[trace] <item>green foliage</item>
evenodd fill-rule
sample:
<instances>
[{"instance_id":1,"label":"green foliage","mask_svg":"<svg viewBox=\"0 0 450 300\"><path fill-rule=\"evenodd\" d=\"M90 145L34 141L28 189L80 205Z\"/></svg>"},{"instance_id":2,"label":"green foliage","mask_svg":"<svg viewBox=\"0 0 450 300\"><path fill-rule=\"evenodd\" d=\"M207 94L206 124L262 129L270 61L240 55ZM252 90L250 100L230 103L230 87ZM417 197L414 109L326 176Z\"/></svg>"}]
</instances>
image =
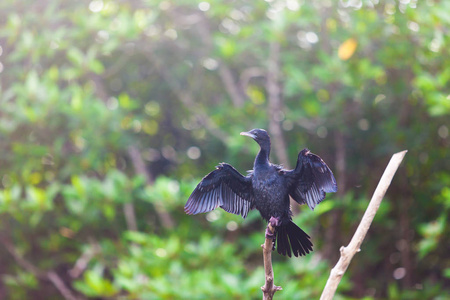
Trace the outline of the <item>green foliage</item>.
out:
<instances>
[{"instance_id":1,"label":"green foliage","mask_svg":"<svg viewBox=\"0 0 450 300\"><path fill-rule=\"evenodd\" d=\"M292 167L299 150L306 146L323 157L335 172L341 192L331 195L313 212L303 208L293 219L313 237L315 253L301 259L287 259L274 254L275 283L284 288L277 296L287 299L318 299L340 246L347 243L362 215L391 153L408 148L408 153L376 217L367 238L340 285L336 298L443 299L449 298L450 260L448 253L450 194L449 157L450 74L449 1L311 1L101 1L1 1L0 5L0 229L1 295L9 299L62 298L58 290L29 266L44 272L53 270L73 292L89 298L134 299L259 299L264 278L261 257L264 225L254 211L245 220L220 210L197 216L186 216L182 208L198 180L223 160L243 171L250 168L258 146L237 134L255 127L280 126ZM277 84L282 102L275 106L268 90L268 70L274 62L279 69ZM281 157L274 148L273 161ZM17 263L21 257L30 264Z\"/></svg>"}]
</instances>

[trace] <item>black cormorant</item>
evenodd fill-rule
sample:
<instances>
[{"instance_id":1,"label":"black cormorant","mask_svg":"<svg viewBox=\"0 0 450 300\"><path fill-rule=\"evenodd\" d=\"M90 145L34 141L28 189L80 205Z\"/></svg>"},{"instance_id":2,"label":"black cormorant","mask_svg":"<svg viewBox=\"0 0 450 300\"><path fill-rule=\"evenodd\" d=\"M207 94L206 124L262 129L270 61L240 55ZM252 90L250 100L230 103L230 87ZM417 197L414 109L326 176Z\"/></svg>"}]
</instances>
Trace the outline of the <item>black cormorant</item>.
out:
<instances>
[{"instance_id":1,"label":"black cormorant","mask_svg":"<svg viewBox=\"0 0 450 300\"><path fill-rule=\"evenodd\" d=\"M252 138L260 145L260 150L256 157L253 170L249 171L247 176L243 176L233 167L226 163L219 164L214 171L205 176L197 186L189 198L185 206L185 211L188 215L208 212L220 207L229 213L238 214L245 218L250 209L256 208L264 219L272 224L276 228L273 236L267 230L265 235L276 240L278 253L291 257L291 253L297 256L305 255L312 250L312 244L309 236L292 221L292 213L290 207L290 197L300 204L306 204L313 210L325 197L326 192L337 192L337 184L332 172L322 159L305 148L299 153L295 170L285 170L281 166L273 164L269 161L270 147L270 137L264 129L254 129L248 132L242 132L241 134Z\"/></svg>"}]
</instances>

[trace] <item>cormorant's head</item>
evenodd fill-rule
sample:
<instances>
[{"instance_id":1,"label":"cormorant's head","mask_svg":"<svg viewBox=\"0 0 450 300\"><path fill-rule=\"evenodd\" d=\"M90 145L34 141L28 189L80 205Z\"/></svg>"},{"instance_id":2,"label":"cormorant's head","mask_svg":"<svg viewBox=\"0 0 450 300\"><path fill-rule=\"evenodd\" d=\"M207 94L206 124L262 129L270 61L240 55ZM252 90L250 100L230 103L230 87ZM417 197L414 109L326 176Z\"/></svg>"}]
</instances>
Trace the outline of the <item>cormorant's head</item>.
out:
<instances>
[{"instance_id":1,"label":"cormorant's head","mask_svg":"<svg viewBox=\"0 0 450 300\"><path fill-rule=\"evenodd\" d=\"M253 129L247 132L241 132L240 135L248 136L254 139L260 146L265 145L270 145L270 138L266 130L262 129Z\"/></svg>"}]
</instances>

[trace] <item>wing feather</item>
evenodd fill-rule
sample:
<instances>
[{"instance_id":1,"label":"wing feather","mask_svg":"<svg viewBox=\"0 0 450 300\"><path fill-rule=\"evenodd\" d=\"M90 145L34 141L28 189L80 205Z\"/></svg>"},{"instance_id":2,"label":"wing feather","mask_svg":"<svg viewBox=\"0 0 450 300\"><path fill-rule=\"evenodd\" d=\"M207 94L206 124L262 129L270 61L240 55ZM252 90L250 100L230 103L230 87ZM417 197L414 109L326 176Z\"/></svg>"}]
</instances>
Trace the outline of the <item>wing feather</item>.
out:
<instances>
[{"instance_id":1,"label":"wing feather","mask_svg":"<svg viewBox=\"0 0 450 300\"><path fill-rule=\"evenodd\" d=\"M245 218L252 205L254 199L251 179L251 175L245 176L242 175L229 164L223 163L217 166L215 170L205 176L192 193L185 206L185 212L188 214L195 214L208 212L220 207L230 213L240 215Z\"/></svg>"},{"instance_id":2,"label":"wing feather","mask_svg":"<svg viewBox=\"0 0 450 300\"><path fill-rule=\"evenodd\" d=\"M299 154L296 169L287 172L286 174L290 179L290 195L294 200L300 204L307 204L313 211L317 204L319 204L325 197L326 193L337 191L337 185L333 173L323 160L318 156L312 153L307 149L303 149Z\"/></svg>"}]
</instances>

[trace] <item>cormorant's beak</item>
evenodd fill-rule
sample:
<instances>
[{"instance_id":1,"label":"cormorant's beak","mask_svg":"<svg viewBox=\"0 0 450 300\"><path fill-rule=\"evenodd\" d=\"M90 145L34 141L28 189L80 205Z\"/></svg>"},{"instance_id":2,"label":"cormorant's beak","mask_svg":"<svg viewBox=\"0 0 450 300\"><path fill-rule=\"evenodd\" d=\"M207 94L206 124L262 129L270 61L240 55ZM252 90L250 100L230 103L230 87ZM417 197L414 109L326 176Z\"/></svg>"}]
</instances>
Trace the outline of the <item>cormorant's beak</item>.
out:
<instances>
[{"instance_id":1,"label":"cormorant's beak","mask_svg":"<svg viewBox=\"0 0 450 300\"><path fill-rule=\"evenodd\" d=\"M240 135L247 136L252 138L254 139L257 137L255 135L249 132L241 132Z\"/></svg>"}]
</instances>

